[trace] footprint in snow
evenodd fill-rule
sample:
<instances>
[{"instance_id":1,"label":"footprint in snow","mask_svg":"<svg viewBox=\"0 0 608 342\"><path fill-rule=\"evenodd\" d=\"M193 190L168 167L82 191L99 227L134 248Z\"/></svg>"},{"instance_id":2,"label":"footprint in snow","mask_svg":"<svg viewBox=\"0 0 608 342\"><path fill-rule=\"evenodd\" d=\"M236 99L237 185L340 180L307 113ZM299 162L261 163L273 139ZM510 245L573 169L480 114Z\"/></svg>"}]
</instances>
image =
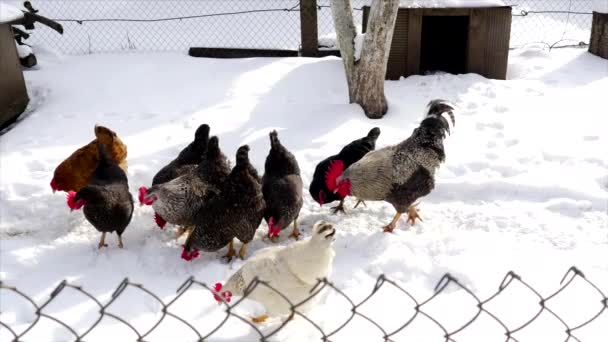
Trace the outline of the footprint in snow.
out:
<instances>
[{"instance_id":1,"label":"footprint in snow","mask_svg":"<svg viewBox=\"0 0 608 342\"><path fill-rule=\"evenodd\" d=\"M585 141L595 141L599 140L599 136L584 136L583 139Z\"/></svg>"}]
</instances>

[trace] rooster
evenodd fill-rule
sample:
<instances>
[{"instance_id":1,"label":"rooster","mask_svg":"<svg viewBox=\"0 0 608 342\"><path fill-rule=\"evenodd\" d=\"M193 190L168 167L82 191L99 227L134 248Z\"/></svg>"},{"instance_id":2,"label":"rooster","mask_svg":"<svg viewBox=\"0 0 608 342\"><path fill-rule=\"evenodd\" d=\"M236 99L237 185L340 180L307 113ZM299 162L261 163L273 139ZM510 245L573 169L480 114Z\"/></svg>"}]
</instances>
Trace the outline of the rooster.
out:
<instances>
[{"instance_id":1,"label":"rooster","mask_svg":"<svg viewBox=\"0 0 608 342\"><path fill-rule=\"evenodd\" d=\"M265 163L265 171L262 181L262 190L266 206L264 218L268 224L269 230L268 236L272 241L276 241L280 231L286 228L293 222L293 231L290 236L297 240L300 234L298 228L297 220L303 204L302 191L303 185L298 164L295 156L282 145L279 139L277 131L271 131L270 136L271 149Z\"/></svg>"},{"instance_id":2,"label":"rooster","mask_svg":"<svg viewBox=\"0 0 608 342\"><path fill-rule=\"evenodd\" d=\"M235 273L228 280L224 285L220 283L215 284L214 289L216 293L213 297L219 302L230 302L232 296L244 296L258 302L266 308L266 314L256 317L252 317L252 321L256 323L264 322L269 316L281 316L292 314L291 305L285 300L285 296L294 304L300 303L298 310L311 306L320 296L311 296L311 292L315 287L320 279L329 277L332 270L332 265L335 254L332 245L336 231L332 224L320 220L313 227L311 237L302 241L298 241L288 246L273 246L260 251L253 256ZM246 289L255 278L268 283L273 289L261 284L255 287L251 292L246 294Z\"/></svg>"},{"instance_id":3,"label":"rooster","mask_svg":"<svg viewBox=\"0 0 608 342\"><path fill-rule=\"evenodd\" d=\"M450 128L455 122L452 105L442 100L434 100L429 103L427 115L409 138L396 145L386 147L369 153L360 160L344 170L345 166L343 162L339 160L333 162L326 176L327 187L341 196L353 195L362 200L383 200L392 204L397 211L392 221L384 228L384 232L392 232L403 213L408 212L408 223L415 224L416 219L421 219L414 202L418 199L429 194L435 185L434 176L436 170L445 159L445 153L443 143L446 133L450 134Z\"/></svg>"},{"instance_id":4,"label":"rooster","mask_svg":"<svg viewBox=\"0 0 608 342\"><path fill-rule=\"evenodd\" d=\"M333 208L334 213L340 212L344 212L343 202L345 198L338 193L329 190L326 184L326 175L332 162L337 161L341 161L343 166L346 168L359 160L369 152L375 150L375 145L380 133L380 129L376 126L364 137L353 141L347 145L336 155L331 156L323 160L316 166L311 184L310 183L309 191L314 200L321 205L335 201L340 201L339 205ZM363 201L358 201L354 208L356 208L358 204Z\"/></svg>"},{"instance_id":5,"label":"rooster","mask_svg":"<svg viewBox=\"0 0 608 342\"><path fill-rule=\"evenodd\" d=\"M220 190L220 194L206 202L194 218L195 227L186 241L182 254L182 258L189 261L199 255L199 250L208 251L216 251L228 245L228 252L225 257L229 260L236 255L233 244L234 237L238 238L243 244L238 254L242 260L245 256L248 243L253 240L255 233L263 218L265 207L261 186L257 172L248 159L249 145L244 145L239 148L236 155L236 163Z\"/></svg>"},{"instance_id":6,"label":"rooster","mask_svg":"<svg viewBox=\"0 0 608 342\"><path fill-rule=\"evenodd\" d=\"M122 234L130 222L132 217L134 205L133 200L128 188L128 181L125 173L111 158L108 154L103 144L97 144L99 156L99 162L97 167L89 184L82 188L77 192L72 191L68 192L67 203L71 210L77 210L83 207L84 214L86 218L102 235L98 247L101 248L107 246L105 239L106 233L111 232L116 232L118 236L118 244L119 248L123 248Z\"/></svg>"}]
</instances>

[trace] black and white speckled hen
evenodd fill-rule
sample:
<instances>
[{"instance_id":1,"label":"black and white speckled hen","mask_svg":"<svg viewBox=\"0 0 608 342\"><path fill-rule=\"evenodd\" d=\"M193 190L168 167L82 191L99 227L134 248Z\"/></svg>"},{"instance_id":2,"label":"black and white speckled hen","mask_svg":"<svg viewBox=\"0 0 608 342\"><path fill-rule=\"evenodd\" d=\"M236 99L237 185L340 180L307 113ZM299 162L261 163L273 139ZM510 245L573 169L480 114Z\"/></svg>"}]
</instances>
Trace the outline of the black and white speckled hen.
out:
<instances>
[{"instance_id":1,"label":"black and white speckled hen","mask_svg":"<svg viewBox=\"0 0 608 342\"><path fill-rule=\"evenodd\" d=\"M228 252L226 256L229 260L236 254L233 245L233 238L238 238L243 244L238 254L240 258L244 258L247 244L252 240L263 218L265 204L260 184L256 174L252 174L255 170L248 159L249 147L245 145L239 148L236 155L236 164L222 187L219 195L209 200L199 211L195 217L195 228L186 241L182 254L182 259L191 260L198 256L200 250L209 252L219 250L228 244Z\"/></svg>"},{"instance_id":2,"label":"black and white speckled hen","mask_svg":"<svg viewBox=\"0 0 608 342\"><path fill-rule=\"evenodd\" d=\"M353 141L347 145L336 155L331 156L323 160L316 166L311 184L310 183L309 191L314 200L321 205L335 201L340 201L339 205L333 208L335 214L339 211L344 211L343 205L344 197L339 194L329 190L326 184L326 173L328 172L330 165L333 161L340 160L346 168L359 160L369 152L375 150L375 145L380 133L380 129L376 127L369 131L368 135L362 138ZM358 202L355 208L360 203Z\"/></svg>"},{"instance_id":3,"label":"black and white speckled hen","mask_svg":"<svg viewBox=\"0 0 608 342\"><path fill-rule=\"evenodd\" d=\"M414 224L416 219L420 218L414 203L418 199L429 194L435 185L434 176L436 170L445 159L443 140L450 129L455 123L452 105L442 100L434 100L429 103L427 115L409 138L396 145L386 147L369 153L360 160L344 170L344 164L340 161L333 162L327 175L327 185L329 189L338 193L342 196L352 195L362 200L381 200L386 201L393 205L397 212L392 221L383 229L387 232L392 232L402 213L408 212L408 222Z\"/></svg>"},{"instance_id":4,"label":"black and white speckled hen","mask_svg":"<svg viewBox=\"0 0 608 342\"><path fill-rule=\"evenodd\" d=\"M299 233L297 220L303 203L302 192L303 185L297 160L294 155L281 144L276 131L269 133L271 148L265 163L265 171L262 180L262 190L266 206L264 217L269 227L268 237L273 241L277 239L280 231L286 228L293 222L294 228L290 237L299 238Z\"/></svg>"},{"instance_id":5,"label":"black and white speckled hen","mask_svg":"<svg viewBox=\"0 0 608 342\"><path fill-rule=\"evenodd\" d=\"M164 183L176 178L194 169L201 162L202 157L206 150L209 136L210 127L206 124L202 124L197 129L195 133L194 140L181 151L175 159L161 169L157 173L153 178L152 185Z\"/></svg>"},{"instance_id":6,"label":"black and white speckled hen","mask_svg":"<svg viewBox=\"0 0 608 342\"><path fill-rule=\"evenodd\" d=\"M132 197L129 191L127 177L125 173L111 158L108 154L103 144L98 144L99 162L90 183L77 192L69 191L67 198L67 203L71 210L76 210L84 207L83 211L86 218L102 235L99 244L99 248L106 246L105 239L106 233L111 232L116 232L118 236L118 247L123 248L122 235L131 220L134 206Z\"/></svg>"},{"instance_id":7,"label":"black and white speckled hen","mask_svg":"<svg viewBox=\"0 0 608 342\"><path fill-rule=\"evenodd\" d=\"M213 136L208 140L207 149L199 165L193 170L168 182L155 185L148 189L141 200L142 203L151 204L155 210L157 224L163 228L166 222L184 227L178 231L178 236L191 229L195 215L207 200L218 194L221 187L230 173L230 163L219 147L219 137Z\"/></svg>"}]
</instances>

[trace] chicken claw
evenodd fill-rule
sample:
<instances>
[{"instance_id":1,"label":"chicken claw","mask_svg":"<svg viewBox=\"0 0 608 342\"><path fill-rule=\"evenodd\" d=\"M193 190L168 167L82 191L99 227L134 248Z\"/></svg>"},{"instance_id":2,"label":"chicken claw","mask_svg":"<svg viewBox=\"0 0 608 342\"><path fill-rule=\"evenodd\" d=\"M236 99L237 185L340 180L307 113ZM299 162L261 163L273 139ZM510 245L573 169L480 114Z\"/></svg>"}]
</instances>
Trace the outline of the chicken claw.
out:
<instances>
[{"instance_id":1,"label":"chicken claw","mask_svg":"<svg viewBox=\"0 0 608 342\"><path fill-rule=\"evenodd\" d=\"M124 246L121 235L118 235L118 247L122 249L123 247L124 249Z\"/></svg>"},{"instance_id":2,"label":"chicken claw","mask_svg":"<svg viewBox=\"0 0 608 342\"><path fill-rule=\"evenodd\" d=\"M413 225L416 223L416 219L423 221L419 214L419 210L417 209L417 205L419 204L414 204L414 205L409 206L407 211L408 215L407 223L411 224L409 225Z\"/></svg>"},{"instance_id":3,"label":"chicken claw","mask_svg":"<svg viewBox=\"0 0 608 342\"><path fill-rule=\"evenodd\" d=\"M398 212L397 212L394 217L392 221L386 226L383 229L384 232L392 233L393 231L396 227L396 225L402 214Z\"/></svg>"},{"instance_id":4,"label":"chicken claw","mask_svg":"<svg viewBox=\"0 0 608 342\"><path fill-rule=\"evenodd\" d=\"M226 255L222 258L228 259L227 260L229 263L236 254L235 249L234 251L233 241L230 241L229 245L228 246L228 251Z\"/></svg>"},{"instance_id":5,"label":"chicken claw","mask_svg":"<svg viewBox=\"0 0 608 342\"><path fill-rule=\"evenodd\" d=\"M265 322L268 318L269 316L265 314L260 316L255 317L251 317L252 322L257 323L261 323Z\"/></svg>"},{"instance_id":6,"label":"chicken claw","mask_svg":"<svg viewBox=\"0 0 608 342\"><path fill-rule=\"evenodd\" d=\"M299 240L299 236L301 235L299 230L298 227L297 220L297 216L296 219L294 221L294 227L292 232L289 236L289 238L294 238L295 240Z\"/></svg>"},{"instance_id":7,"label":"chicken claw","mask_svg":"<svg viewBox=\"0 0 608 342\"><path fill-rule=\"evenodd\" d=\"M240 259L243 260L247 250L247 245L245 242L241 247L238 253Z\"/></svg>"},{"instance_id":8,"label":"chicken claw","mask_svg":"<svg viewBox=\"0 0 608 342\"><path fill-rule=\"evenodd\" d=\"M355 210L359 205L359 204L363 204L363 206L367 207L366 203L362 200L357 200L357 202L354 207Z\"/></svg>"},{"instance_id":9,"label":"chicken claw","mask_svg":"<svg viewBox=\"0 0 608 342\"><path fill-rule=\"evenodd\" d=\"M105 243L105 240L106 232L103 232L99 243L98 246L99 249L103 248L101 247L105 247L109 246Z\"/></svg>"},{"instance_id":10,"label":"chicken claw","mask_svg":"<svg viewBox=\"0 0 608 342\"><path fill-rule=\"evenodd\" d=\"M333 214L337 214L338 212L345 213L344 206L343 207L344 199L341 199L339 205L335 207L333 207L331 208L333 212Z\"/></svg>"}]
</instances>

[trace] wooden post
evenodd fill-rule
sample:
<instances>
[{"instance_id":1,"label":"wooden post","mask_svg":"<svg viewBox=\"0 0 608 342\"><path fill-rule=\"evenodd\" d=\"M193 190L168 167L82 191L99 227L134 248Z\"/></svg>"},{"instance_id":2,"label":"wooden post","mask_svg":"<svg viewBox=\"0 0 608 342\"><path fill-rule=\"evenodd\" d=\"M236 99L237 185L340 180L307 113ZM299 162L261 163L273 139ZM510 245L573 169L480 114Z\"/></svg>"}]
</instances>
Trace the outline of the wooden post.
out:
<instances>
[{"instance_id":1,"label":"wooden post","mask_svg":"<svg viewBox=\"0 0 608 342\"><path fill-rule=\"evenodd\" d=\"M316 57L318 54L318 33L317 10L317 0L300 0L300 9L301 31L301 55L305 57Z\"/></svg>"},{"instance_id":2,"label":"wooden post","mask_svg":"<svg viewBox=\"0 0 608 342\"><path fill-rule=\"evenodd\" d=\"M593 12L593 16L591 33L589 49L589 52L605 59L608 59L608 13L603 13Z\"/></svg>"}]
</instances>

